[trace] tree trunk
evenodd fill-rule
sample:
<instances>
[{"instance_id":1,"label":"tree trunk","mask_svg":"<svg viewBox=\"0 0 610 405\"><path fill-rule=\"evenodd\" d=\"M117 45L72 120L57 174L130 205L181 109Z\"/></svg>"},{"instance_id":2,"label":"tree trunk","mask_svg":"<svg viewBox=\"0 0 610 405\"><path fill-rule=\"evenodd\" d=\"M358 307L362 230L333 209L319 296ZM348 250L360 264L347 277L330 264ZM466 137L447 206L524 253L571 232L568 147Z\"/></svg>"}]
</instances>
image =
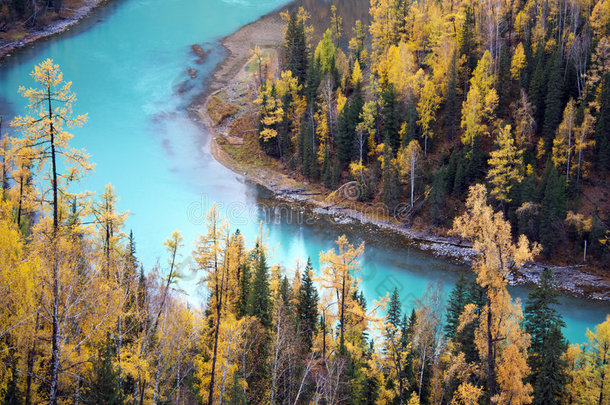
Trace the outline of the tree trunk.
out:
<instances>
[{"instance_id":1,"label":"tree trunk","mask_svg":"<svg viewBox=\"0 0 610 405\"><path fill-rule=\"evenodd\" d=\"M58 384L59 366L59 327L60 329L59 320L59 271L55 256L53 259L53 286L52 321L52 334L51 338L52 344L52 348L49 378L50 383L49 398L49 405L57 405Z\"/></svg>"},{"instance_id":2,"label":"tree trunk","mask_svg":"<svg viewBox=\"0 0 610 405\"><path fill-rule=\"evenodd\" d=\"M51 147L52 169L52 178L53 200L53 236L55 237L58 227L58 188L57 179L56 156L55 145L53 119L53 115L51 102L51 98L50 87L47 87L48 109L48 114L50 122L50 139Z\"/></svg>"},{"instance_id":3,"label":"tree trunk","mask_svg":"<svg viewBox=\"0 0 610 405\"><path fill-rule=\"evenodd\" d=\"M488 381L489 395L492 399L496 394L495 369L495 360L493 346L494 343L491 330L492 324L491 301L488 292L487 299L487 337L488 351L487 355ZM492 405L495 404L495 401L491 400Z\"/></svg>"},{"instance_id":4,"label":"tree trunk","mask_svg":"<svg viewBox=\"0 0 610 405\"><path fill-rule=\"evenodd\" d=\"M39 322L40 314L37 310L35 326L34 337L31 348L28 354L27 363L26 385L25 400L25 405L31 405L31 386L33 374L33 369L34 365L37 339L37 335L39 328Z\"/></svg>"},{"instance_id":5,"label":"tree trunk","mask_svg":"<svg viewBox=\"0 0 610 405\"><path fill-rule=\"evenodd\" d=\"M214 334L214 341L212 363L211 375L209 387L208 403L209 405L213 404L213 400L215 377L215 370L217 358L217 354L221 313L222 301L222 294L224 278L224 273L221 280L220 289L217 281L215 288L216 290L216 322ZM215 256L214 261L215 273L218 281L218 259L216 255L216 250L213 251ZM214 236L216 234L215 222L214 224ZM214 242L214 249L216 249L216 239Z\"/></svg>"},{"instance_id":6,"label":"tree trunk","mask_svg":"<svg viewBox=\"0 0 610 405\"><path fill-rule=\"evenodd\" d=\"M342 291L340 307L340 350L343 355L344 347L344 317L345 295L345 287L347 275L344 274L344 276L342 282Z\"/></svg>"},{"instance_id":7,"label":"tree trunk","mask_svg":"<svg viewBox=\"0 0 610 405\"><path fill-rule=\"evenodd\" d=\"M427 347L427 342L424 346L424 350L422 356L422 366L420 376L420 381L418 393L419 400L421 401L421 395L423 383L423 377L425 368L425 364Z\"/></svg>"},{"instance_id":8,"label":"tree trunk","mask_svg":"<svg viewBox=\"0 0 610 405\"><path fill-rule=\"evenodd\" d=\"M415 167L414 156L412 156L411 159L411 194L410 198L411 202L411 208L413 207L414 201L414 185L415 171Z\"/></svg>"}]
</instances>

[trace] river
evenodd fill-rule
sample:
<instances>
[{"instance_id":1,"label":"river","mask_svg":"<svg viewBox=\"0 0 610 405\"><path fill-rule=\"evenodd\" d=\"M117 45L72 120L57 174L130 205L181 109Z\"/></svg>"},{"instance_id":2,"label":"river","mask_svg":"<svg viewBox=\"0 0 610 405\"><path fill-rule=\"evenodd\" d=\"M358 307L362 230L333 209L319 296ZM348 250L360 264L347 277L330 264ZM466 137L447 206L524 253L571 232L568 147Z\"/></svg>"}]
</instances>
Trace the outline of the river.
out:
<instances>
[{"instance_id":1,"label":"river","mask_svg":"<svg viewBox=\"0 0 610 405\"><path fill-rule=\"evenodd\" d=\"M316 267L320 251L331 248L335 239L344 232L354 244L364 240L367 246L362 262L362 287L369 303L398 286L406 311L411 308L430 282L441 280L446 291L450 289L460 273L467 270L410 247L398 238L360 226L336 224L324 218L313 221L288 207L268 199L268 193L217 163L209 152L209 135L204 127L190 119L187 109L192 100L204 90L207 76L227 54L217 41L242 26L283 5L283 0L117 0L101 8L70 30L15 52L4 60L0 68L0 115L6 118L23 113L26 102L17 92L19 85L34 86L30 74L35 64L48 57L60 65L66 79L71 80L78 97L74 113L89 112L89 119L84 128L75 130L74 146L87 149L97 167L78 187L100 193L106 183L113 183L120 198L119 210L130 210L125 232L132 229L136 238L138 255L146 269L166 263L162 244L174 230L181 230L185 241L182 258L186 262L198 234L204 233L203 216L212 203L216 203L224 215L251 241L259 233L259 224L262 220L273 253L270 261L283 265L292 273L297 258L311 257ZM603 321L610 308L609 304L563 297L561 310L567 325L565 334L572 343L585 341L585 330ZM203 64L197 64L190 48L196 42L211 52ZM182 284L190 302L201 302L189 274ZM312 15L328 15L329 4L321 0L307 0L309 7L318 7ZM524 298L528 291L523 288L511 288L511 294ZM199 72L194 80L189 77L187 68L196 68Z\"/></svg>"}]
</instances>

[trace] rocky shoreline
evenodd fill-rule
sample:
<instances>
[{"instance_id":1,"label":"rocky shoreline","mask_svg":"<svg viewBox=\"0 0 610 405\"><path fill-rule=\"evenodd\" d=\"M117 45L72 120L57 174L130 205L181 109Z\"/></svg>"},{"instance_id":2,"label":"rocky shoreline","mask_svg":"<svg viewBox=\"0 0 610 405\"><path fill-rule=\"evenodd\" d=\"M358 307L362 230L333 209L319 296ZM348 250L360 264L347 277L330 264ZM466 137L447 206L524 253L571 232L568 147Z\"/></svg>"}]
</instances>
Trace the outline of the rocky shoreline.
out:
<instances>
[{"instance_id":1,"label":"rocky shoreline","mask_svg":"<svg viewBox=\"0 0 610 405\"><path fill-rule=\"evenodd\" d=\"M455 263L470 265L475 255L471 244L458 238L442 236L427 232L417 231L388 219L374 218L352 207L327 202L316 197L320 194L310 189L307 184L301 184L283 173L266 168L250 168L235 159L219 144L227 141L230 128L227 124L216 124L208 115L208 105L212 97L222 91L235 92L238 84L247 80L247 66L250 55L249 51L255 47L278 49L282 42L282 22L277 11L241 28L235 33L224 38L221 43L229 52L229 56L215 70L212 81L206 93L190 107L210 133L210 150L215 159L231 170L243 176L248 181L261 186L273 193L275 199L293 204L296 209L308 208L318 215L329 217L336 223L344 224L353 222L373 226L378 230L389 231L408 239L409 243L429 253ZM536 285L544 268L551 268L555 275L559 289L565 294L588 299L610 301L610 283L601 277L591 274L576 266L555 266L542 263L529 263L511 275L510 285Z\"/></svg>"},{"instance_id":2,"label":"rocky shoreline","mask_svg":"<svg viewBox=\"0 0 610 405\"><path fill-rule=\"evenodd\" d=\"M65 31L88 15L97 7L108 2L110 0L90 0L75 10L69 17L60 20L42 29L31 32L25 37L21 39L13 41L0 41L0 62L5 57L10 55L10 53L16 50L43 38Z\"/></svg>"}]
</instances>

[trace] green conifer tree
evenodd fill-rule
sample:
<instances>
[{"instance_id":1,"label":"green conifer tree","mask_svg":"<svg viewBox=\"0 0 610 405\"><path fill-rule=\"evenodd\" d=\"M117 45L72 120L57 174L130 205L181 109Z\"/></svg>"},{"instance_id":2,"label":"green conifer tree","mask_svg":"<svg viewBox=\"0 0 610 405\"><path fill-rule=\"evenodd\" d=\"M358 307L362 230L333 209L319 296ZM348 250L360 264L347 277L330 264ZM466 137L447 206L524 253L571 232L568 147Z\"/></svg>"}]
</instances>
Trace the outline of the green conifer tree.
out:
<instances>
[{"instance_id":1,"label":"green conifer tree","mask_svg":"<svg viewBox=\"0 0 610 405\"><path fill-rule=\"evenodd\" d=\"M564 391L564 386L566 382L566 364L562 357L568 346L561 330L565 325L556 307L559 304L551 270L545 269L541 275L540 282L530 293L525 308L525 329L531 337L531 341L529 349L528 364L531 370L529 380L534 390L532 403L536 405L548 405L559 404Z\"/></svg>"},{"instance_id":2,"label":"green conifer tree","mask_svg":"<svg viewBox=\"0 0 610 405\"><path fill-rule=\"evenodd\" d=\"M393 156L395 156L400 146L401 139L399 134L400 130L400 121L398 107L397 93L392 83L390 84L382 91L382 98L383 104L382 108L383 126L382 135L384 140L390 147L393 153Z\"/></svg>"},{"instance_id":3,"label":"green conifer tree","mask_svg":"<svg viewBox=\"0 0 610 405\"><path fill-rule=\"evenodd\" d=\"M564 76L563 71L563 59L558 51L553 56L549 74L548 85L545 101L545 106L543 132L544 141L547 153L551 151L556 130L562 120L564 105L564 85L563 80Z\"/></svg>"},{"instance_id":4,"label":"green conifer tree","mask_svg":"<svg viewBox=\"0 0 610 405\"><path fill-rule=\"evenodd\" d=\"M270 297L269 277L265 254L261 249L256 260L254 277L252 282L248 299L248 314L256 317L260 320L261 324L267 328L271 326Z\"/></svg>"},{"instance_id":5,"label":"green conifer tree","mask_svg":"<svg viewBox=\"0 0 610 405\"><path fill-rule=\"evenodd\" d=\"M458 279L455 286L451 292L447 304L447 321L444 329L446 337L449 339L453 339L455 337L459 323L459 318L463 311L465 306L468 302L469 294L469 282L465 275L462 274Z\"/></svg>"},{"instance_id":6,"label":"green conifer tree","mask_svg":"<svg viewBox=\"0 0 610 405\"><path fill-rule=\"evenodd\" d=\"M81 396L81 403L95 405L101 404L112 405L124 404L125 400L123 392L120 388L120 372L113 364L113 352L111 339L107 339L107 341L100 347L96 356L93 361L93 366L91 372L83 379L83 390Z\"/></svg>"},{"instance_id":7,"label":"green conifer tree","mask_svg":"<svg viewBox=\"0 0 610 405\"><path fill-rule=\"evenodd\" d=\"M292 71L293 77L296 77L301 85L305 84L307 77L307 71L309 60L309 50L307 46L307 40L305 32L304 21L298 15L296 10L291 10L286 29L284 44L285 60L285 65L284 70Z\"/></svg>"},{"instance_id":8,"label":"green conifer tree","mask_svg":"<svg viewBox=\"0 0 610 405\"><path fill-rule=\"evenodd\" d=\"M554 248L562 237L561 226L566 215L566 194L565 177L559 175L555 165L548 159L543 181L544 187L544 191L540 211L539 236L543 249L544 254L549 258L552 253Z\"/></svg>"},{"instance_id":9,"label":"green conifer tree","mask_svg":"<svg viewBox=\"0 0 610 405\"><path fill-rule=\"evenodd\" d=\"M303 273L301 283L298 294L297 311L297 323L299 330L299 335L302 336L304 351L309 352L311 348L314 334L316 333L318 324L318 293L312 279L312 273L313 271L310 258L308 258L307 265Z\"/></svg>"},{"instance_id":10,"label":"green conifer tree","mask_svg":"<svg viewBox=\"0 0 610 405\"><path fill-rule=\"evenodd\" d=\"M398 294L398 289L399 288L395 287L391 295L390 300L388 304L387 314L387 318L388 322L392 324L397 330L400 326L402 318L401 315L401 303Z\"/></svg>"},{"instance_id":11,"label":"green conifer tree","mask_svg":"<svg viewBox=\"0 0 610 405\"><path fill-rule=\"evenodd\" d=\"M393 162L392 153L392 149L386 144L383 151L384 161L384 165L382 173L382 200L386 207L389 215L395 215L395 209L399 201L400 191L401 186L398 171Z\"/></svg>"},{"instance_id":12,"label":"green conifer tree","mask_svg":"<svg viewBox=\"0 0 610 405\"><path fill-rule=\"evenodd\" d=\"M240 318L248 314L248 301L250 294L250 268L247 263L243 263L240 267L240 283L239 298L237 304L237 314L239 318Z\"/></svg>"},{"instance_id":13,"label":"green conifer tree","mask_svg":"<svg viewBox=\"0 0 610 405\"><path fill-rule=\"evenodd\" d=\"M595 145L597 158L596 163L600 169L610 170L610 73L606 73L602 81L600 96L600 107L595 130Z\"/></svg>"}]
</instances>

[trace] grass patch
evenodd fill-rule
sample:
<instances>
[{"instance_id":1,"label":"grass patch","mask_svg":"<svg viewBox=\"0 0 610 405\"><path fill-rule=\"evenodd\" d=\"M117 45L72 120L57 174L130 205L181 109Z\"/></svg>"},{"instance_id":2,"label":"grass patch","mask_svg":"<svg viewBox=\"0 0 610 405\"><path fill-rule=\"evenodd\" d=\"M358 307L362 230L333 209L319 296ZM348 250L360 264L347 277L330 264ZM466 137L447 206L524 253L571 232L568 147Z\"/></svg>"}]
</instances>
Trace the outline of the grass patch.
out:
<instances>
[{"instance_id":1,"label":"grass patch","mask_svg":"<svg viewBox=\"0 0 610 405\"><path fill-rule=\"evenodd\" d=\"M212 96L208 104L208 112L210 117L213 121L215 125L219 124L229 117L235 114L238 110L238 108L232 104L224 102L221 98L217 96Z\"/></svg>"}]
</instances>

